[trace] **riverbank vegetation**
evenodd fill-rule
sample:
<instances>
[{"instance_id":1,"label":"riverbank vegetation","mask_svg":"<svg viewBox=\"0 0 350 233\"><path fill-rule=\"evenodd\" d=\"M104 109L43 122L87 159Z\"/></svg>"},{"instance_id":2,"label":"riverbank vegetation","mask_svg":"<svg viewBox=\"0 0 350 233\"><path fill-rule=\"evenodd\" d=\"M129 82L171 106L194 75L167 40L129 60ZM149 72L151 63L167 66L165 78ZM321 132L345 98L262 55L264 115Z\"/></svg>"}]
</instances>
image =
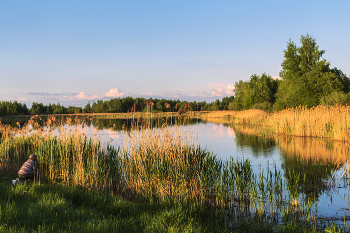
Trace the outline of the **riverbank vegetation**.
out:
<instances>
[{"instance_id":1,"label":"riverbank vegetation","mask_svg":"<svg viewBox=\"0 0 350 233\"><path fill-rule=\"evenodd\" d=\"M350 139L349 123L350 119L350 106L325 106L321 105L312 108L302 107L291 108L280 111L272 112L272 113L256 109L252 109L243 111L217 111L202 113L198 113L197 116L203 119L209 119L213 118L222 119L225 123L229 123L241 125L247 125L254 126L254 130L257 135L264 136L283 136L281 135L304 137L311 137L343 141L349 141Z\"/></svg>"},{"instance_id":2,"label":"riverbank vegetation","mask_svg":"<svg viewBox=\"0 0 350 233\"><path fill-rule=\"evenodd\" d=\"M67 127L73 120L69 118L59 122L54 118L50 118L40 126L33 117L28 123L20 128L12 128L6 125L1 125L0 157L1 161L0 170L1 176L14 177L21 166L31 153L38 154L37 166L41 172L37 178L37 183L33 185L11 187L8 180L1 185L4 191L1 195L1 229L17 232L28 227L36 231L43 229L64 230L76 229L80 226L87 231L99 229L123 229L128 224L135 223L134 230L155 231L186 231L209 232L215 231L258 232L286 232L293 230L316 232L326 229L328 225L316 218L315 207L316 203L311 199L299 193L299 174L292 172L288 173L286 182L282 182L282 174L273 166L266 171L254 172L249 160L232 160L222 161L208 151L197 146L195 135L183 132L177 127L169 127L165 120L159 128L151 128L141 122L135 121L132 127L124 132L123 136L116 148L111 143L103 144L93 131L87 137L83 121L78 124L79 119L74 120L77 125L74 129ZM46 218L50 216L57 221L65 222L70 215L74 220L62 226ZM59 186L51 185L60 182ZM89 225L86 220L91 220Z\"/></svg>"}]
</instances>

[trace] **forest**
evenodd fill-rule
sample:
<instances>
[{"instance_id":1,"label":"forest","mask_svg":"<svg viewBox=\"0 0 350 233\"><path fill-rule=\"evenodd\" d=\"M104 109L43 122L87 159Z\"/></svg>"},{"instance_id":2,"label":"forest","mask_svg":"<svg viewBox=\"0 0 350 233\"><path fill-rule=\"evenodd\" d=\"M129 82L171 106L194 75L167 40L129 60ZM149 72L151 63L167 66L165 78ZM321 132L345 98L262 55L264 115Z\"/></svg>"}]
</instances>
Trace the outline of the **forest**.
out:
<instances>
[{"instance_id":1,"label":"forest","mask_svg":"<svg viewBox=\"0 0 350 233\"><path fill-rule=\"evenodd\" d=\"M43 103L33 102L31 108L27 108L26 104L19 103L16 101L13 102L9 101L0 101L0 115L12 115L45 114L65 114L88 113L117 113L140 112L150 112L154 113L159 112L171 112L183 110L196 111L229 110L229 104L233 102L234 96L230 97L224 97L221 101L218 99L212 103L208 103L204 101L200 102L193 101L193 102L152 98L147 99L140 97L134 98L132 97L116 98L108 100L99 100L90 104L89 102L84 108L73 106L65 107L59 103L55 104L44 105Z\"/></svg>"},{"instance_id":2,"label":"forest","mask_svg":"<svg viewBox=\"0 0 350 233\"><path fill-rule=\"evenodd\" d=\"M44 105L43 103L33 102L30 109L24 104L14 101L0 101L0 115L52 114L100 113L154 112L173 112L182 110L197 111L233 110L237 111L251 109L260 109L266 111L275 111L302 106L310 108L320 105L346 105L350 103L350 78L339 69L330 67L330 62L322 58L326 50L320 50L314 38L307 34L299 39L302 46L298 47L291 39L287 43L287 47L284 51L284 59L281 65L282 69L279 74L279 78L275 79L265 73L260 75L253 74L248 81L239 80L239 82L235 82L234 96L226 97L217 100L211 103L194 101L190 102L186 101L151 98L146 99L142 97L133 98L133 97L116 98L108 100L99 100L87 103L85 107L70 106L66 107L59 103L55 104Z\"/></svg>"}]
</instances>

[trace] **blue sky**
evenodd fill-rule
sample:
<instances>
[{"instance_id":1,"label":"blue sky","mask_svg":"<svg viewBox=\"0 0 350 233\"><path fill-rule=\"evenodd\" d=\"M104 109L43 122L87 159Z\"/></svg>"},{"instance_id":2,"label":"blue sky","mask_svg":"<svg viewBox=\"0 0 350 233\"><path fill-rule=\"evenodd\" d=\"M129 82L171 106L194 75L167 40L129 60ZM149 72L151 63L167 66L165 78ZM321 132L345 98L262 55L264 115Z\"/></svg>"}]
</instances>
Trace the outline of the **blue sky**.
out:
<instances>
[{"instance_id":1,"label":"blue sky","mask_svg":"<svg viewBox=\"0 0 350 233\"><path fill-rule=\"evenodd\" d=\"M345 0L329 1L146 1L19 1L2 0L0 6L0 101L18 101L29 105L34 101L46 104L59 102L65 105L83 106L89 101L119 97L133 96L202 101L210 101L226 96L233 95L233 85L240 80L249 80L251 75L266 73L274 77L278 76L283 58L283 52L289 39L300 45L299 40L301 35L309 34L315 38L318 45L326 51L323 57L346 74L350 74L349 60L350 48L350 19L349 15L350 1Z\"/></svg>"}]
</instances>

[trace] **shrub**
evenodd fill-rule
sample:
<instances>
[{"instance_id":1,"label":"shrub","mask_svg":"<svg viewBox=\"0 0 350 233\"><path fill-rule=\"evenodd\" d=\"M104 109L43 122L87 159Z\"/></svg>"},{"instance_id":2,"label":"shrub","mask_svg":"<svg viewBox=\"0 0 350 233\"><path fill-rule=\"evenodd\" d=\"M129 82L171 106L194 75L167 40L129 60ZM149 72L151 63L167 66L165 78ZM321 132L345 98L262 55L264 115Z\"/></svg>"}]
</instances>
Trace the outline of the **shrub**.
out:
<instances>
[{"instance_id":1,"label":"shrub","mask_svg":"<svg viewBox=\"0 0 350 233\"><path fill-rule=\"evenodd\" d=\"M257 109L265 111L271 111L272 109L272 104L269 102L261 102L263 103L258 103L253 105L252 108L253 109Z\"/></svg>"},{"instance_id":2,"label":"shrub","mask_svg":"<svg viewBox=\"0 0 350 233\"><path fill-rule=\"evenodd\" d=\"M332 106L339 105L346 105L349 101L349 95L342 92L336 91L331 93L330 94L323 97L321 97L320 102L323 105L328 105Z\"/></svg>"}]
</instances>

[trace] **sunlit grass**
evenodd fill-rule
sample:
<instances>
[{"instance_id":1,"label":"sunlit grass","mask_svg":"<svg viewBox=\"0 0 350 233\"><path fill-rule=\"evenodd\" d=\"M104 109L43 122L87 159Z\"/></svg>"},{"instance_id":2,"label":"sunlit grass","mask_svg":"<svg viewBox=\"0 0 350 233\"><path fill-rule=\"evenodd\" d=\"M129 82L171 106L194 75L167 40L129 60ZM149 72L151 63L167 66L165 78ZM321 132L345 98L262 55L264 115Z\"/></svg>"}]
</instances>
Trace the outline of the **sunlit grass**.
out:
<instances>
[{"instance_id":1,"label":"sunlit grass","mask_svg":"<svg viewBox=\"0 0 350 233\"><path fill-rule=\"evenodd\" d=\"M350 123L350 106L325 106L321 105L309 109L305 107L292 108L281 111L270 113L255 109L240 111L220 111L203 113L199 113L196 115L204 119L209 118L222 118L226 123L228 119L234 124L247 124L257 126L257 128L262 134L270 136L275 135L285 135L307 137L327 138L333 140L346 141L350 141ZM267 131L264 133L260 131Z\"/></svg>"},{"instance_id":2,"label":"sunlit grass","mask_svg":"<svg viewBox=\"0 0 350 233\"><path fill-rule=\"evenodd\" d=\"M75 187L64 185L39 185L37 184L13 186L6 180L0 180L0 186L1 190L0 197L0 232L210 232L218 230L223 232L226 228L216 223L213 217L212 222L206 221L212 215L210 212L199 214L201 210L197 207L188 208L185 206L176 206L165 203L157 203L131 202L122 198L117 196L113 196L84 188Z\"/></svg>"}]
</instances>

